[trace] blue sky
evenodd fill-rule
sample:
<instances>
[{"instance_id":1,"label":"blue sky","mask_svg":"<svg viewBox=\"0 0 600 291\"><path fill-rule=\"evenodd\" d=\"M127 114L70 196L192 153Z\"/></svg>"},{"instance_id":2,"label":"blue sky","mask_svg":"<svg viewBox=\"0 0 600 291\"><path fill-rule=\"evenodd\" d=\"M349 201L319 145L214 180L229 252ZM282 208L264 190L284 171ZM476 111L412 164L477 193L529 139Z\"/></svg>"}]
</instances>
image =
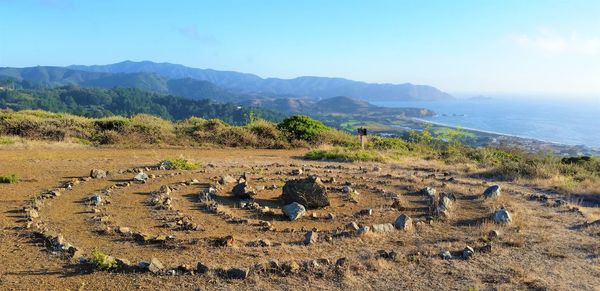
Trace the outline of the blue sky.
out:
<instances>
[{"instance_id":1,"label":"blue sky","mask_svg":"<svg viewBox=\"0 0 600 291\"><path fill-rule=\"evenodd\" d=\"M268 77L290 78L305 75L340 77L373 82L429 84L454 94L494 94L599 98L600 94L600 1L524 1L402 1L300 0L280 1L222 0L218 1L14 0L0 0L0 66L68 65L73 64L104 64L130 60L144 60L178 63L193 67L241 71Z\"/></svg>"}]
</instances>

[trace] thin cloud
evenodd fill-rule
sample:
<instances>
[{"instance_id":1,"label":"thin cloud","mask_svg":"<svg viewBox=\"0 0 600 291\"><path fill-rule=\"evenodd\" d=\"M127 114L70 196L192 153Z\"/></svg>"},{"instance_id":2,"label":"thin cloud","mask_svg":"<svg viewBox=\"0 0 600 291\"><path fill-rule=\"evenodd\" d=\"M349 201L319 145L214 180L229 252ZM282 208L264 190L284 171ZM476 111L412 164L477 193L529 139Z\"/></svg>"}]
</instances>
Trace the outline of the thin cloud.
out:
<instances>
[{"instance_id":1,"label":"thin cloud","mask_svg":"<svg viewBox=\"0 0 600 291\"><path fill-rule=\"evenodd\" d=\"M595 37L583 36L576 33L572 33L569 35L561 35L546 29L539 29L537 34L533 35L519 34L521 35L511 35L510 38L516 45L527 49L534 50L546 55L572 54L585 55L595 55L600 54L600 37Z\"/></svg>"},{"instance_id":2,"label":"thin cloud","mask_svg":"<svg viewBox=\"0 0 600 291\"><path fill-rule=\"evenodd\" d=\"M192 40L204 43L212 43L216 42L216 40L214 36L210 34L201 32L198 28L197 26L193 25L189 26L178 28L178 32L185 37Z\"/></svg>"}]
</instances>

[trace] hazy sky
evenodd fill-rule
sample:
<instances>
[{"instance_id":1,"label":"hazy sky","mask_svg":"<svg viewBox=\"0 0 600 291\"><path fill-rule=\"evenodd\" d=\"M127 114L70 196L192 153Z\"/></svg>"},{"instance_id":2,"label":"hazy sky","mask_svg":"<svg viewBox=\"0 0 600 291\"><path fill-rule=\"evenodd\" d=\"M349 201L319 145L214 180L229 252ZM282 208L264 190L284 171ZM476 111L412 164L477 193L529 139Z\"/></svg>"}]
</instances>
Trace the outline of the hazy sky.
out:
<instances>
[{"instance_id":1,"label":"hazy sky","mask_svg":"<svg viewBox=\"0 0 600 291\"><path fill-rule=\"evenodd\" d=\"M193 67L249 72L265 77L289 78L304 75L341 77L372 82L429 84L451 93L492 93L600 97L600 1L503 0L495 1L392 1L370 0L361 1L341 0L206 1L34 0L0 0L0 66L18 66L88 64L104 64L130 60L145 60L178 63Z\"/></svg>"}]
</instances>

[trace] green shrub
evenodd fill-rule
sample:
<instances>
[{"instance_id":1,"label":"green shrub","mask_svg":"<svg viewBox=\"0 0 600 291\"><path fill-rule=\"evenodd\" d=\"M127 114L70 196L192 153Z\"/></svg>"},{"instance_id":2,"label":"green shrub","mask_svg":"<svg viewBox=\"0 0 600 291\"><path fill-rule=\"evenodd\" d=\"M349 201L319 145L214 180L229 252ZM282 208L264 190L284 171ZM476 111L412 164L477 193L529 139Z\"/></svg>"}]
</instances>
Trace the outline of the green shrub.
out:
<instances>
[{"instance_id":1,"label":"green shrub","mask_svg":"<svg viewBox=\"0 0 600 291\"><path fill-rule=\"evenodd\" d=\"M178 158L166 159L160 162L160 165L163 165L166 169L171 170L195 170L199 168L200 167L200 163L190 161L182 157Z\"/></svg>"},{"instance_id":2,"label":"green shrub","mask_svg":"<svg viewBox=\"0 0 600 291\"><path fill-rule=\"evenodd\" d=\"M118 267L118 263L116 259L113 257L105 254L97 250L93 250L95 251L92 251L90 261L97 266L97 268L104 270L110 270L115 269Z\"/></svg>"},{"instance_id":3,"label":"green shrub","mask_svg":"<svg viewBox=\"0 0 600 291\"><path fill-rule=\"evenodd\" d=\"M5 145L14 144L15 142L16 141L12 138L3 136L0 136L0 145Z\"/></svg>"},{"instance_id":4,"label":"green shrub","mask_svg":"<svg viewBox=\"0 0 600 291\"><path fill-rule=\"evenodd\" d=\"M11 184L19 182L18 181L18 177L15 175L17 174L9 174L5 175L0 175L0 183L6 183Z\"/></svg>"},{"instance_id":5,"label":"green shrub","mask_svg":"<svg viewBox=\"0 0 600 291\"><path fill-rule=\"evenodd\" d=\"M299 139L307 141L313 141L323 132L328 129L324 124L307 116L301 115L294 115L287 118L280 123L277 127L284 132L288 134L295 139Z\"/></svg>"}]
</instances>

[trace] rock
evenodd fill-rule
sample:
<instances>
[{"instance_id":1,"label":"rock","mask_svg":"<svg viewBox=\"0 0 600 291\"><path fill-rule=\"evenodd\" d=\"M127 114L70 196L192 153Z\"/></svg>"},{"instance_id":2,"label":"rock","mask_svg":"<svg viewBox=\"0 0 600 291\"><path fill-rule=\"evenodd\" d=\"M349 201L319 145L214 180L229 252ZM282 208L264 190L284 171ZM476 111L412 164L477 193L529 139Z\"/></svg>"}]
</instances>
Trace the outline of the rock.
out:
<instances>
[{"instance_id":1,"label":"rock","mask_svg":"<svg viewBox=\"0 0 600 291\"><path fill-rule=\"evenodd\" d=\"M222 247L231 247L234 245L235 241L234 237L230 235L227 236L219 238L215 241L216 245Z\"/></svg>"},{"instance_id":2,"label":"rock","mask_svg":"<svg viewBox=\"0 0 600 291\"><path fill-rule=\"evenodd\" d=\"M203 274L209 271L209 268L207 266L200 262L197 263L196 272L199 274Z\"/></svg>"},{"instance_id":3,"label":"rock","mask_svg":"<svg viewBox=\"0 0 600 291\"><path fill-rule=\"evenodd\" d=\"M256 189L254 189L248 185L248 183L244 181L244 182L239 183L235 186L234 187L232 191L233 195L238 198L251 198L257 194L255 190Z\"/></svg>"},{"instance_id":4,"label":"rock","mask_svg":"<svg viewBox=\"0 0 600 291\"><path fill-rule=\"evenodd\" d=\"M307 245L316 243L318 239L318 233L315 231L310 231L305 234L304 244Z\"/></svg>"},{"instance_id":5,"label":"rock","mask_svg":"<svg viewBox=\"0 0 600 291\"><path fill-rule=\"evenodd\" d=\"M306 212L306 210L304 206L299 203L295 202L289 204L284 206L282 209L283 213L291 219L292 221L297 219L303 216Z\"/></svg>"},{"instance_id":6,"label":"rock","mask_svg":"<svg viewBox=\"0 0 600 291\"><path fill-rule=\"evenodd\" d=\"M386 232L390 232L394 230L394 226L390 223L386 223L382 224L375 224L371 226L372 231L378 233Z\"/></svg>"},{"instance_id":7,"label":"rock","mask_svg":"<svg viewBox=\"0 0 600 291\"><path fill-rule=\"evenodd\" d=\"M129 227L126 227L120 226L117 228L117 232L121 234L126 235L131 234L131 231Z\"/></svg>"},{"instance_id":8,"label":"rock","mask_svg":"<svg viewBox=\"0 0 600 291\"><path fill-rule=\"evenodd\" d=\"M427 188L423 188L421 191L422 194L430 196L436 196L437 192L436 189L435 189L431 187L425 187Z\"/></svg>"},{"instance_id":9,"label":"rock","mask_svg":"<svg viewBox=\"0 0 600 291\"><path fill-rule=\"evenodd\" d=\"M101 204L102 202L102 197L98 195L94 195L89 198L89 201L91 204L96 206Z\"/></svg>"},{"instance_id":10,"label":"rock","mask_svg":"<svg viewBox=\"0 0 600 291\"><path fill-rule=\"evenodd\" d=\"M409 231L413 230L413 221L409 216L405 214L401 214L396 220L394 223L395 228L402 230Z\"/></svg>"},{"instance_id":11,"label":"rock","mask_svg":"<svg viewBox=\"0 0 600 291\"><path fill-rule=\"evenodd\" d=\"M359 226L356 222L352 222L347 225L346 224L346 228L348 228L348 229L356 231L359 230L360 227Z\"/></svg>"},{"instance_id":12,"label":"rock","mask_svg":"<svg viewBox=\"0 0 600 291\"><path fill-rule=\"evenodd\" d=\"M300 265L295 261L291 261L287 262L284 262L281 267L281 268L285 273L290 274L298 273L300 269Z\"/></svg>"},{"instance_id":13,"label":"rock","mask_svg":"<svg viewBox=\"0 0 600 291\"><path fill-rule=\"evenodd\" d=\"M293 169L290 173L291 175L298 176L303 174L303 170L300 168L296 169Z\"/></svg>"},{"instance_id":14,"label":"rock","mask_svg":"<svg viewBox=\"0 0 600 291\"><path fill-rule=\"evenodd\" d=\"M227 184L231 184L236 182L236 179L229 175L224 175L226 176L221 176L219 179L219 184L223 185Z\"/></svg>"},{"instance_id":15,"label":"rock","mask_svg":"<svg viewBox=\"0 0 600 291\"><path fill-rule=\"evenodd\" d=\"M170 161L168 160L164 160L159 163L158 168L160 170L171 170L176 168L174 164Z\"/></svg>"},{"instance_id":16,"label":"rock","mask_svg":"<svg viewBox=\"0 0 600 291\"><path fill-rule=\"evenodd\" d=\"M159 273L160 272L164 269L164 265L157 259L156 258L152 258L147 268L148 268L149 271L155 274Z\"/></svg>"},{"instance_id":17,"label":"rock","mask_svg":"<svg viewBox=\"0 0 600 291\"><path fill-rule=\"evenodd\" d=\"M472 257L473 256L475 252L473 248L467 245L463 251L462 256L464 259L468 259Z\"/></svg>"},{"instance_id":18,"label":"rock","mask_svg":"<svg viewBox=\"0 0 600 291\"><path fill-rule=\"evenodd\" d=\"M491 230L488 234L488 238L490 239L494 239L499 237L500 235L499 231L495 230Z\"/></svg>"},{"instance_id":19,"label":"rock","mask_svg":"<svg viewBox=\"0 0 600 291\"><path fill-rule=\"evenodd\" d=\"M359 215L368 216L372 216L373 214L373 209L369 208L364 208L366 209L361 209L358 213Z\"/></svg>"},{"instance_id":20,"label":"rock","mask_svg":"<svg viewBox=\"0 0 600 291\"><path fill-rule=\"evenodd\" d=\"M343 267L345 266L347 262L347 258L343 257L344 258L340 258L336 261L335 266L338 267Z\"/></svg>"},{"instance_id":21,"label":"rock","mask_svg":"<svg viewBox=\"0 0 600 291\"><path fill-rule=\"evenodd\" d=\"M32 219L39 218L39 214L38 211L32 208L28 208L26 209L25 210L25 214L27 218Z\"/></svg>"},{"instance_id":22,"label":"rock","mask_svg":"<svg viewBox=\"0 0 600 291\"><path fill-rule=\"evenodd\" d=\"M353 191L353 189L349 186L343 186L342 188L342 192L345 193L349 193Z\"/></svg>"},{"instance_id":23,"label":"rock","mask_svg":"<svg viewBox=\"0 0 600 291\"><path fill-rule=\"evenodd\" d=\"M134 269L135 267L134 263L133 265L129 260L122 258L115 258L116 263L117 261L117 266L118 270L126 272Z\"/></svg>"},{"instance_id":24,"label":"rock","mask_svg":"<svg viewBox=\"0 0 600 291\"><path fill-rule=\"evenodd\" d=\"M510 214L504 207L497 209L494 213L492 217L493 221L498 224L510 224L508 223L512 222L512 218Z\"/></svg>"},{"instance_id":25,"label":"rock","mask_svg":"<svg viewBox=\"0 0 600 291\"><path fill-rule=\"evenodd\" d=\"M479 252L486 253L491 253L492 251L492 244L487 244L479 248Z\"/></svg>"},{"instance_id":26,"label":"rock","mask_svg":"<svg viewBox=\"0 0 600 291\"><path fill-rule=\"evenodd\" d=\"M335 215L333 213L329 213L326 215L326 219L331 220L335 219Z\"/></svg>"},{"instance_id":27,"label":"rock","mask_svg":"<svg viewBox=\"0 0 600 291\"><path fill-rule=\"evenodd\" d=\"M400 211L404 210L404 206L401 200L399 199L394 199L393 204L392 202L391 208L393 208Z\"/></svg>"},{"instance_id":28,"label":"rock","mask_svg":"<svg viewBox=\"0 0 600 291\"><path fill-rule=\"evenodd\" d=\"M357 231L357 235L362 236L368 234L370 231L370 227L368 226L362 226L364 227L360 227Z\"/></svg>"},{"instance_id":29,"label":"rock","mask_svg":"<svg viewBox=\"0 0 600 291\"><path fill-rule=\"evenodd\" d=\"M391 260L395 260L397 257L397 253L393 251L389 251L389 252L385 250L379 250L376 252L376 256L380 258Z\"/></svg>"},{"instance_id":30,"label":"rock","mask_svg":"<svg viewBox=\"0 0 600 291\"><path fill-rule=\"evenodd\" d=\"M245 279L248 277L249 273L249 269L245 268L231 268L226 271L226 274L227 278L234 279Z\"/></svg>"},{"instance_id":31,"label":"rock","mask_svg":"<svg viewBox=\"0 0 600 291\"><path fill-rule=\"evenodd\" d=\"M501 187L498 185L494 185L490 187L489 187L485 190L483 194L484 198L489 199L487 198L492 198L500 196L501 192Z\"/></svg>"},{"instance_id":32,"label":"rock","mask_svg":"<svg viewBox=\"0 0 600 291\"><path fill-rule=\"evenodd\" d=\"M133 179L136 181L141 182L145 182L148 178L149 180L149 176L145 173L143 172L139 172Z\"/></svg>"},{"instance_id":33,"label":"rock","mask_svg":"<svg viewBox=\"0 0 600 291\"><path fill-rule=\"evenodd\" d=\"M97 169L92 169L90 172L90 177L94 179L99 179L106 178L107 176L107 172L103 170Z\"/></svg>"},{"instance_id":34,"label":"rock","mask_svg":"<svg viewBox=\"0 0 600 291\"><path fill-rule=\"evenodd\" d=\"M450 252L450 251L445 250L441 252L440 252L439 256L443 259L445 260L449 260L453 258L451 253Z\"/></svg>"},{"instance_id":35,"label":"rock","mask_svg":"<svg viewBox=\"0 0 600 291\"><path fill-rule=\"evenodd\" d=\"M330 205L326 187L318 177L309 177L308 178L292 180L288 180L283 187L283 193L281 197L283 201L287 204L294 202L301 204L310 209L328 206Z\"/></svg>"}]
</instances>

